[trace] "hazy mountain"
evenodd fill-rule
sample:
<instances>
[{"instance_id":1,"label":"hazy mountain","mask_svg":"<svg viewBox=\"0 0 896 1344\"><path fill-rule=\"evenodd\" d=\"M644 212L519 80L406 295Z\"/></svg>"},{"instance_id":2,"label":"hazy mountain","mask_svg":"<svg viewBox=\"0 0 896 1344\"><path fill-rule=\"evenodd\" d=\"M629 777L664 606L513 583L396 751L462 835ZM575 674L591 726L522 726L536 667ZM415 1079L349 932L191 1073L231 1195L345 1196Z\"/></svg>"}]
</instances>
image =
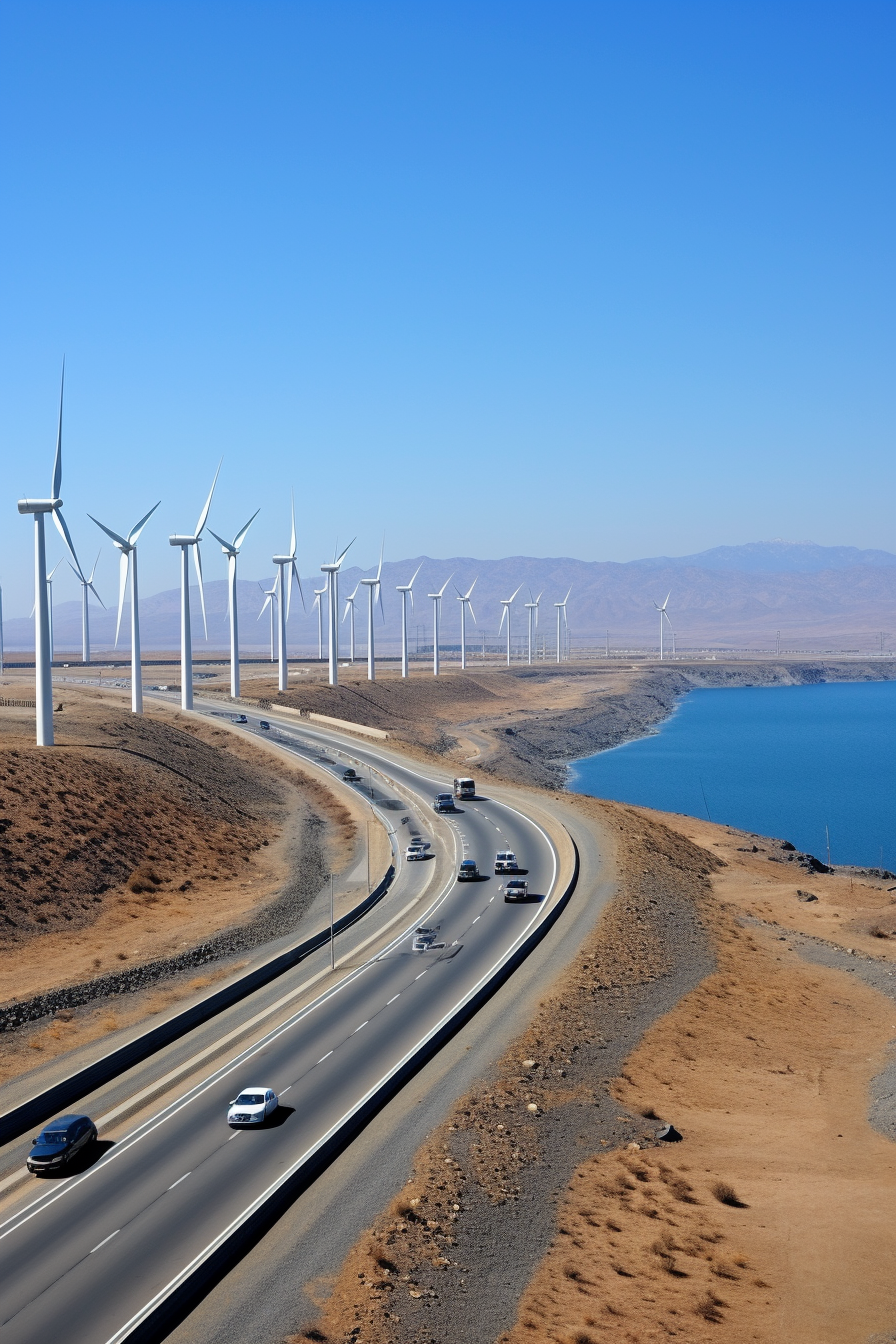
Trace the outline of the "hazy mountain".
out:
<instances>
[{"instance_id":1,"label":"hazy mountain","mask_svg":"<svg viewBox=\"0 0 896 1344\"><path fill-rule=\"evenodd\" d=\"M521 587L511 613L515 638L526 630L525 601L542 593L540 631L550 645L556 634L555 604L570 590L569 624L576 643L603 642L607 630L615 647L655 646L658 624L655 606L670 593L669 611L679 646L773 647L779 629L782 648L879 648L879 632L889 630L893 639L896 598L896 556L887 552L776 541L736 547L720 547L694 556L653 558L624 563L518 556L488 562L465 556L441 560L419 557L384 563L382 575L384 620L377 609L377 642L383 652L396 652L400 626L400 603L394 587L407 582L419 564L415 610L410 614L411 648L432 646L432 602L427 598L451 577L443 599L442 640L449 646L459 639L459 613L455 585L464 592L476 578L473 606L478 625L469 627L471 641L497 642L502 600ZM145 654L178 647L180 591L173 589L141 599L141 632ZM192 590L195 654L225 648L227 641L227 586L220 579L205 586L210 641L204 641L197 589ZM268 614L257 620L263 599L258 583L243 579L238 594L242 649L264 652L269 640ZM316 655L318 617L311 609L319 574L303 580L308 612L295 592L288 630L291 650ZM68 601L55 608L56 649L69 651L80 647L80 603ZM97 647L110 647L114 637L115 614L91 605L91 636ZM6 648L33 648L33 622L20 619L5 622ZM340 627L347 648L346 597L371 570L345 569L340 582ZM366 589L359 590L356 605L356 634L359 651L366 640ZM121 648L128 648L127 609L122 624Z\"/></svg>"}]
</instances>

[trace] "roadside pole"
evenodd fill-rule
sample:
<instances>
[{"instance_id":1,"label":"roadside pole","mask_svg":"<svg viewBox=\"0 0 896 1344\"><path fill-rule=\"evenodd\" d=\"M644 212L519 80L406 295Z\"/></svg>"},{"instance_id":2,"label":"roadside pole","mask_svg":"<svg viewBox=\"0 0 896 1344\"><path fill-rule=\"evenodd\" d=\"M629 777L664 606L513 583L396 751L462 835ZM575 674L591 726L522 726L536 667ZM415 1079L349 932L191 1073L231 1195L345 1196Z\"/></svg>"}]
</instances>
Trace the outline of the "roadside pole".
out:
<instances>
[{"instance_id":1,"label":"roadside pole","mask_svg":"<svg viewBox=\"0 0 896 1344\"><path fill-rule=\"evenodd\" d=\"M334 912L334 898L333 875L331 871L330 876L330 965L331 971L335 971L335 955Z\"/></svg>"}]
</instances>

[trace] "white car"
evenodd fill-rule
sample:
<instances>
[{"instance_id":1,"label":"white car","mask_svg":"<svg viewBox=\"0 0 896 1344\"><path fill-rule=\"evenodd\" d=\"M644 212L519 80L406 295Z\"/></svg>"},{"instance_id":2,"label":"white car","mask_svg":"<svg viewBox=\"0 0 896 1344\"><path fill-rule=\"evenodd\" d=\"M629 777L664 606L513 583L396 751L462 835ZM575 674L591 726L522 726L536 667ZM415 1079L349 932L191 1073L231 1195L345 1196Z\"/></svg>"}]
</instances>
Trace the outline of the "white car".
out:
<instances>
[{"instance_id":1,"label":"white car","mask_svg":"<svg viewBox=\"0 0 896 1344\"><path fill-rule=\"evenodd\" d=\"M526 881L521 879L513 879L504 885L503 890L505 902L523 902L528 901L528 885Z\"/></svg>"},{"instance_id":2,"label":"white car","mask_svg":"<svg viewBox=\"0 0 896 1344\"><path fill-rule=\"evenodd\" d=\"M245 1088L230 1104L226 1120L230 1126L261 1124L277 1109L279 1102L277 1094L271 1088L255 1087Z\"/></svg>"},{"instance_id":3,"label":"white car","mask_svg":"<svg viewBox=\"0 0 896 1344\"><path fill-rule=\"evenodd\" d=\"M427 851L425 847L421 845L412 843L405 849L405 857L406 861L424 860L427 856Z\"/></svg>"}]
</instances>

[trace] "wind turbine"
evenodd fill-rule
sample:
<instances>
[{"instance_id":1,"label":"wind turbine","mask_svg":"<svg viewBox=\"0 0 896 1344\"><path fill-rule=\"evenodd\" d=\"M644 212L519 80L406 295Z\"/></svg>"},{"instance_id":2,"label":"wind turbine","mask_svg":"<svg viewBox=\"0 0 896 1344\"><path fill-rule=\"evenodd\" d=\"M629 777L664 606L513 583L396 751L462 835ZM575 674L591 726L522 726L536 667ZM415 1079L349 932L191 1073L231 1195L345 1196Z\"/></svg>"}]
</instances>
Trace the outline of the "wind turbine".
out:
<instances>
[{"instance_id":1,"label":"wind turbine","mask_svg":"<svg viewBox=\"0 0 896 1344\"><path fill-rule=\"evenodd\" d=\"M323 596L327 591L327 585L325 584L319 589L312 589L315 598L312 608L312 614L316 607L318 614L318 660L323 662L323 609L322 600Z\"/></svg>"},{"instance_id":2,"label":"wind turbine","mask_svg":"<svg viewBox=\"0 0 896 1344\"><path fill-rule=\"evenodd\" d=\"M530 602L524 604L528 614L528 662L531 666L533 659L533 642L534 634L538 627L539 605L543 592L536 598L532 598L531 589L530 590Z\"/></svg>"},{"instance_id":3,"label":"wind turbine","mask_svg":"<svg viewBox=\"0 0 896 1344\"><path fill-rule=\"evenodd\" d=\"M272 556L273 563L278 566L279 602L279 640L278 689L282 692L287 690L288 678L286 628L291 600L291 584L295 576L304 610L305 602L300 577L296 563L296 537L294 496L291 496L291 538L289 554Z\"/></svg>"},{"instance_id":4,"label":"wind turbine","mask_svg":"<svg viewBox=\"0 0 896 1344\"><path fill-rule=\"evenodd\" d=\"M115 639L115 647L118 642L128 579L130 574L131 626L131 665L132 712L140 715L143 711L141 652L140 643L136 542L146 523L159 506L160 500L130 531L126 537L120 536L91 515L91 519L111 540L120 553L119 569L120 573L118 612ZM84 592L84 608L86 612L87 591L85 587Z\"/></svg>"},{"instance_id":5,"label":"wind turbine","mask_svg":"<svg viewBox=\"0 0 896 1344\"><path fill-rule=\"evenodd\" d=\"M353 664L355 660L355 600L360 584L360 579L354 591L346 598L346 606L343 618L343 622L348 616L350 619L350 662Z\"/></svg>"},{"instance_id":6,"label":"wind turbine","mask_svg":"<svg viewBox=\"0 0 896 1344\"><path fill-rule=\"evenodd\" d=\"M506 658L507 666L510 666L511 658L511 625L510 608L512 603L522 587L521 583L509 599L501 599L501 604L503 608L501 620L499 627L499 635L506 617L507 623L507 649Z\"/></svg>"},{"instance_id":7,"label":"wind turbine","mask_svg":"<svg viewBox=\"0 0 896 1344\"><path fill-rule=\"evenodd\" d=\"M566 630L568 631L567 603L571 592L571 588L562 602L555 602L554 605L557 610L556 662L561 662L561 613Z\"/></svg>"},{"instance_id":8,"label":"wind turbine","mask_svg":"<svg viewBox=\"0 0 896 1344\"><path fill-rule=\"evenodd\" d=\"M267 590L259 583L261 590L265 597L265 601L257 619L260 619L266 609L270 606L270 659L272 663L276 660L275 641L275 611L278 594L279 571L271 589Z\"/></svg>"},{"instance_id":9,"label":"wind turbine","mask_svg":"<svg viewBox=\"0 0 896 1344\"><path fill-rule=\"evenodd\" d=\"M452 574L439 591L428 595L433 601L434 636L433 649L433 674L438 677L440 669L439 652L440 617L442 599L445 589L453 576Z\"/></svg>"},{"instance_id":10,"label":"wind turbine","mask_svg":"<svg viewBox=\"0 0 896 1344\"><path fill-rule=\"evenodd\" d=\"M193 549L205 635L207 641L207 624L199 544L207 519L221 464L219 462L206 503L200 515L193 536L174 534L169 537L169 545L181 548L181 705L184 710L193 710L192 662L192 644L190 614L189 568L188 552Z\"/></svg>"},{"instance_id":11,"label":"wind turbine","mask_svg":"<svg viewBox=\"0 0 896 1344\"><path fill-rule=\"evenodd\" d=\"M321 565L321 572L326 574L328 601L328 637L329 685L338 685L338 577L340 568L345 556L353 543L354 538L337 558L334 551L334 559L332 563Z\"/></svg>"},{"instance_id":12,"label":"wind turbine","mask_svg":"<svg viewBox=\"0 0 896 1344\"><path fill-rule=\"evenodd\" d=\"M52 715L52 658L49 623L44 517L51 514L74 562L80 568L69 531L61 512L62 500L59 496L62 482L62 418L64 387L64 361L63 364L57 442L53 469L51 498L45 499L22 499L18 501L18 511L24 515L33 515L35 522L35 672L36 694L36 745L54 745Z\"/></svg>"},{"instance_id":13,"label":"wind turbine","mask_svg":"<svg viewBox=\"0 0 896 1344\"><path fill-rule=\"evenodd\" d=\"M69 562L72 569L82 586L82 662L89 665L91 661L91 654L89 632L89 621L88 594L91 590L105 610L105 605L94 586L93 580L101 552L100 550L89 577L85 576Z\"/></svg>"},{"instance_id":14,"label":"wind turbine","mask_svg":"<svg viewBox=\"0 0 896 1344\"><path fill-rule=\"evenodd\" d=\"M53 598L52 593L53 577L62 562L60 559L47 576L48 606L49 641L51 656L51 662L55 655L55 648L53 610Z\"/></svg>"},{"instance_id":15,"label":"wind turbine","mask_svg":"<svg viewBox=\"0 0 896 1344\"><path fill-rule=\"evenodd\" d=\"M476 620L471 601L471 596L475 583L479 580L477 576L467 593L462 595L455 585L458 599L461 603L461 669L466 669L466 606L470 606L470 614L475 624Z\"/></svg>"},{"instance_id":16,"label":"wind turbine","mask_svg":"<svg viewBox=\"0 0 896 1344\"><path fill-rule=\"evenodd\" d=\"M661 607L654 602L654 606L659 613L660 630L659 631L659 657L662 661L664 657L664 619L668 621L671 629L671 620L668 615L667 610L667 605L672 592L670 591Z\"/></svg>"},{"instance_id":17,"label":"wind turbine","mask_svg":"<svg viewBox=\"0 0 896 1344\"><path fill-rule=\"evenodd\" d=\"M228 597L230 624L231 698L238 698L240 694L240 679L237 601L236 562L243 542L251 524L260 512L259 508L238 533L231 544L209 529L210 533L221 545L223 554L228 557Z\"/></svg>"},{"instance_id":18,"label":"wind turbine","mask_svg":"<svg viewBox=\"0 0 896 1344\"><path fill-rule=\"evenodd\" d=\"M414 607L413 585L422 567L422 561L407 585L396 586L396 590L402 595L402 677L406 679L409 675L408 644L407 611L407 599L410 594L412 611Z\"/></svg>"},{"instance_id":19,"label":"wind turbine","mask_svg":"<svg viewBox=\"0 0 896 1344\"><path fill-rule=\"evenodd\" d=\"M368 637L367 642L368 680L375 681L374 609L374 605L378 597L382 616L384 620L381 587L381 577L384 549L384 540L383 540L377 573L374 578L363 578L360 582L368 589Z\"/></svg>"}]
</instances>

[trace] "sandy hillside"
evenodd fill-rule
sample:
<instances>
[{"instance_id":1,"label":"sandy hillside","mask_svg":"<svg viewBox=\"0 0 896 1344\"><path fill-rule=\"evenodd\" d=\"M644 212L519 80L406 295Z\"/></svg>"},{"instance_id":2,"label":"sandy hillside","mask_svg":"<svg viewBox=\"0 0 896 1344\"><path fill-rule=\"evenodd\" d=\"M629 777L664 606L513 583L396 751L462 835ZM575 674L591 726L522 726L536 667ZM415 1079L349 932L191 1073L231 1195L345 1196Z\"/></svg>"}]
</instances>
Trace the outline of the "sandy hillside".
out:
<instances>
[{"instance_id":1,"label":"sandy hillside","mask_svg":"<svg viewBox=\"0 0 896 1344\"><path fill-rule=\"evenodd\" d=\"M896 1323L896 1238L892 1214L896 1191L896 1146L869 1123L869 1086L887 1063L896 1019L893 1002L845 970L809 963L780 928L750 918L755 900L805 921L804 877L782 854L752 852L753 837L718 827L578 797L575 805L615 835L621 890L595 932L496 1071L462 1101L419 1153L407 1188L361 1240L335 1277L324 1313L291 1338L376 1344L491 1344L595 1344L602 1340L843 1344L889 1339ZM878 921L892 898L879 884L815 874L826 950L850 963L826 932L830 925ZM651 1020L643 1005L660 999L690 956L698 970L692 987ZM869 932L870 968L886 976L892 945ZM668 1145L655 1137L663 1121L674 1121L684 1140ZM632 1040L614 1067L613 1044Z\"/></svg>"},{"instance_id":2,"label":"sandy hillside","mask_svg":"<svg viewBox=\"0 0 896 1344\"><path fill-rule=\"evenodd\" d=\"M21 1001L61 985L78 983L176 955L223 930L243 926L304 876L310 890L293 894L283 917L295 919L303 901L314 895L330 865L338 871L351 855L357 831L348 812L318 780L225 729L154 705L142 718L131 715L114 695L67 693L55 721L57 746L40 750L33 744L33 717L23 710L0 710L0 1004ZM3 1070L20 1053L6 1032ZM118 1022L139 1004L125 1002L117 1012ZM68 1049L79 1035L69 1027L62 1031ZM56 1051L50 1039L40 1049ZM183 988L195 988L195 976Z\"/></svg>"}]
</instances>

